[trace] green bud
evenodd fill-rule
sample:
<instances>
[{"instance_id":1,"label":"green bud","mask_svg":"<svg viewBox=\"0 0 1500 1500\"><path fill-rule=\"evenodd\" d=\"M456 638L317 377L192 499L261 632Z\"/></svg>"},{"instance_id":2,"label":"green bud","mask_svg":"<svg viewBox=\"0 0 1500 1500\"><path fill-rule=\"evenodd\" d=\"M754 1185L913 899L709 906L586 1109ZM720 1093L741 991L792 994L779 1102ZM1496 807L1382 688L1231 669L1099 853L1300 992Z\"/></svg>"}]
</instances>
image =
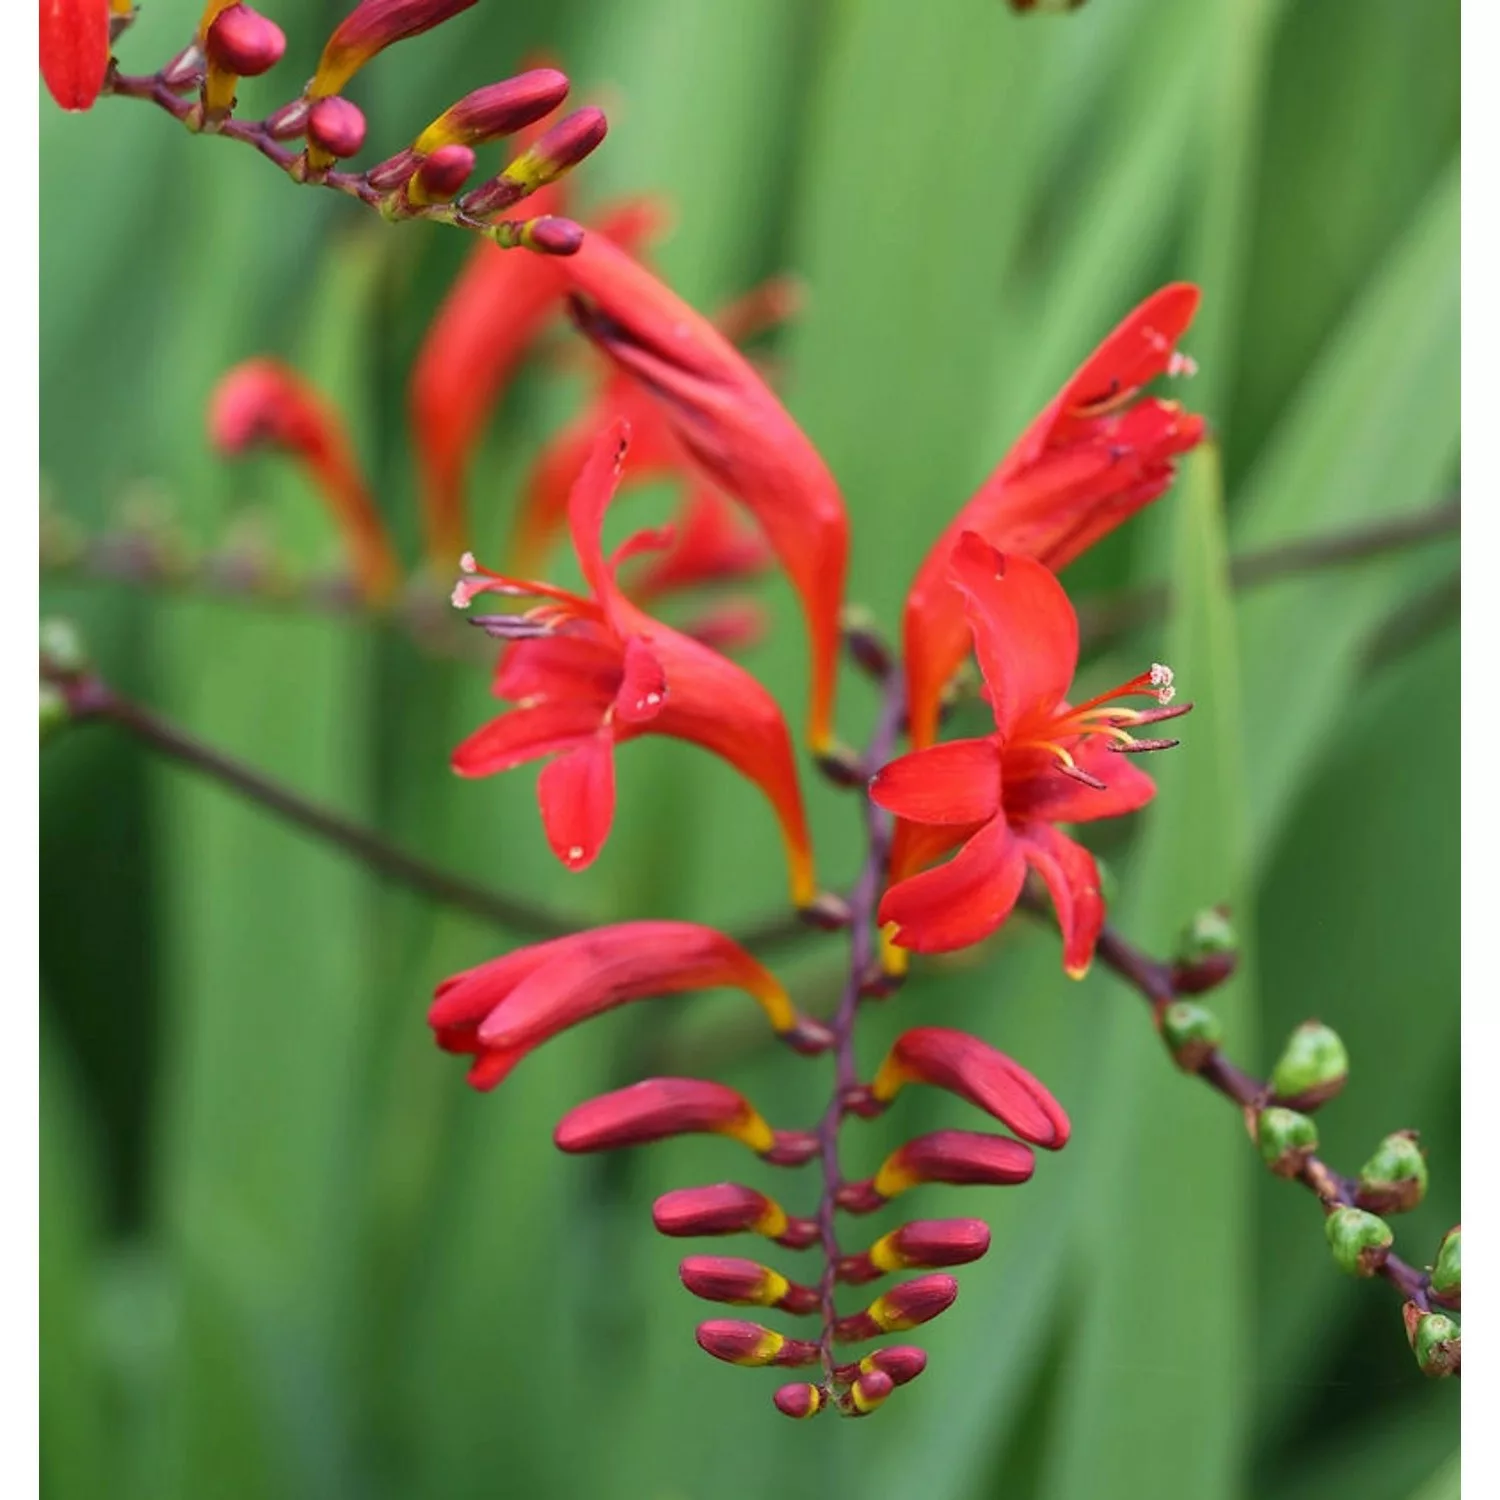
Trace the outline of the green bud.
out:
<instances>
[{"instance_id":1,"label":"green bud","mask_svg":"<svg viewBox=\"0 0 1500 1500\"><path fill-rule=\"evenodd\" d=\"M1443 1237L1430 1278L1430 1297L1444 1306L1457 1310L1461 1308L1461 1225L1456 1225Z\"/></svg>"},{"instance_id":2,"label":"green bud","mask_svg":"<svg viewBox=\"0 0 1500 1500\"><path fill-rule=\"evenodd\" d=\"M1206 958L1239 950L1239 940L1226 911L1218 907L1201 910L1184 929L1179 939L1176 958L1180 964L1194 964Z\"/></svg>"},{"instance_id":3,"label":"green bud","mask_svg":"<svg viewBox=\"0 0 1500 1500\"><path fill-rule=\"evenodd\" d=\"M1354 1207L1341 1207L1334 1210L1325 1220L1325 1232L1336 1263L1349 1275L1372 1277L1388 1257L1395 1236L1389 1225L1373 1214Z\"/></svg>"},{"instance_id":4,"label":"green bud","mask_svg":"<svg viewBox=\"0 0 1500 1500\"><path fill-rule=\"evenodd\" d=\"M1295 1178L1319 1145L1315 1122L1307 1116L1282 1107L1271 1107L1261 1111L1256 1121L1256 1138L1262 1158L1273 1173L1286 1178Z\"/></svg>"},{"instance_id":5,"label":"green bud","mask_svg":"<svg viewBox=\"0 0 1500 1500\"><path fill-rule=\"evenodd\" d=\"M1381 1214L1409 1211L1422 1201L1428 1185L1428 1172L1424 1154L1415 1131L1400 1131L1386 1137L1359 1173L1356 1201L1362 1207Z\"/></svg>"},{"instance_id":6,"label":"green bud","mask_svg":"<svg viewBox=\"0 0 1500 1500\"><path fill-rule=\"evenodd\" d=\"M69 723L71 714L66 696L60 688L53 684L44 681L39 684L39 731L41 743L45 743Z\"/></svg>"},{"instance_id":7,"label":"green bud","mask_svg":"<svg viewBox=\"0 0 1500 1500\"><path fill-rule=\"evenodd\" d=\"M86 671L90 664L88 653L78 629L71 621L58 617L41 620L39 627L40 653L50 671L66 676L76 676Z\"/></svg>"},{"instance_id":8,"label":"green bud","mask_svg":"<svg viewBox=\"0 0 1500 1500\"><path fill-rule=\"evenodd\" d=\"M1278 1102L1295 1109L1310 1111L1338 1094L1348 1078L1348 1058L1342 1041L1332 1029L1316 1021L1307 1021L1294 1031L1273 1071L1271 1083Z\"/></svg>"},{"instance_id":9,"label":"green bud","mask_svg":"<svg viewBox=\"0 0 1500 1500\"><path fill-rule=\"evenodd\" d=\"M1430 1377L1441 1378L1461 1373L1461 1330L1454 1320L1441 1313L1424 1313L1409 1302L1403 1310L1412 1349L1422 1372Z\"/></svg>"},{"instance_id":10,"label":"green bud","mask_svg":"<svg viewBox=\"0 0 1500 1500\"><path fill-rule=\"evenodd\" d=\"M1191 1001L1178 1000L1165 1007L1161 1014L1160 1029L1163 1038L1177 1065L1186 1071L1196 1072L1204 1065L1220 1043L1222 1031L1218 1016L1206 1007Z\"/></svg>"}]
</instances>

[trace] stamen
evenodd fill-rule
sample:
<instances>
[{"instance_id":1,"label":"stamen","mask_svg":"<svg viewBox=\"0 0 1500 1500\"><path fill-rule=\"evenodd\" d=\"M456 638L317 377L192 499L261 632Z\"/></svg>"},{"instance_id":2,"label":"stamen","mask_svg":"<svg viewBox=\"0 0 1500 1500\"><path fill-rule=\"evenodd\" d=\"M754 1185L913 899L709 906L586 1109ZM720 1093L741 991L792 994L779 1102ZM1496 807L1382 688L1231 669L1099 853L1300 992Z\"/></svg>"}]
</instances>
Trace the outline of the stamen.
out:
<instances>
[{"instance_id":1,"label":"stamen","mask_svg":"<svg viewBox=\"0 0 1500 1500\"><path fill-rule=\"evenodd\" d=\"M1157 689L1159 702L1164 705L1169 704L1175 695L1174 674L1170 667L1161 663L1153 663L1150 672L1150 684Z\"/></svg>"},{"instance_id":2,"label":"stamen","mask_svg":"<svg viewBox=\"0 0 1500 1500\"><path fill-rule=\"evenodd\" d=\"M459 562L460 571L465 574L471 575L479 572L477 561L472 551L466 551L461 556Z\"/></svg>"},{"instance_id":3,"label":"stamen","mask_svg":"<svg viewBox=\"0 0 1500 1500\"><path fill-rule=\"evenodd\" d=\"M1107 784L1076 765L1069 756L1067 764L1059 764L1059 770L1065 775L1093 789L1100 790L1107 790Z\"/></svg>"},{"instance_id":4,"label":"stamen","mask_svg":"<svg viewBox=\"0 0 1500 1500\"><path fill-rule=\"evenodd\" d=\"M1179 376L1189 378L1197 374L1198 368L1195 360L1189 355L1181 351L1174 351L1169 360L1166 372L1167 376L1172 377Z\"/></svg>"},{"instance_id":5,"label":"stamen","mask_svg":"<svg viewBox=\"0 0 1500 1500\"><path fill-rule=\"evenodd\" d=\"M1144 753L1176 747L1181 742L1175 739L1136 739L1126 736L1123 743L1112 743L1107 747L1112 752L1125 754Z\"/></svg>"},{"instance_id":6,"label":"stamen","mask_svg":"<svg viewBox=\"0 0 1500 1500\"><path fill-rule=\"evenodd\" d=\"M552 623L528 613L518 615L491 615L472 617L469 623L484 630L493 637L511 640L536 638L552 635L554 628Z\"/></svg>"}]
</instances>

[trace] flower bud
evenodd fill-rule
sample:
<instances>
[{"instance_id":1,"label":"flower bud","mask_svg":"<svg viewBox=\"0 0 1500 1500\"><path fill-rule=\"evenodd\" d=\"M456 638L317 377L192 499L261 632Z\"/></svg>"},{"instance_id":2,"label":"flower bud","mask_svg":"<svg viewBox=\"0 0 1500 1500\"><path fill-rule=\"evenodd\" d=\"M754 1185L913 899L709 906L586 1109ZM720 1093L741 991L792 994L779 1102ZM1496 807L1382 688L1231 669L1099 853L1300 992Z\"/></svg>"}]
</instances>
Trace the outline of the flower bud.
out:
<instances>
[{"instance_id":1,"label":"flower bud","mask_svg":"<svg viewBox=\"0 0 1500 1500\"><path fill-rule=\"evenodd\" d=\"M1461 1374L1461 1332L1454 1320L1441 1313L1425 1312L1413 1302L1407 1302L1403 1309L1403 1316L1410 1344L1420 1369L1429 1377L1440 1378Z\"/></svg>"},{"instance_id":2,"label":"flower bud","mask_svg":"<svg viewBox=\"0 0 1500 1500\"><path fill-rule=\"evenodd\" d=\"M1372 1277L1388 1258L1395 1235L1388 1224L1373 1214L1355 1207L1339 1207L1329 1214L1325 1222L1325 1232L1336 1263L1347 1274L1364 1277Z\"/></svg>"},{"instance_id":3,"label":"flower bud","mask_svg":"<svg viewBox=\"0 0 1500 1500\"><path fill-rule=\"evenodd\" d=\"M1342 1090L1348 1075L1348 1058L1342 1041L1332 1029L1316 1021L1307 1021L1294 1031L1273 1071L1271 1082L1277 1102L1302 1111L1311 1111L1335 1096Z\"/></svg>"},{"instance_id":4,"label":"flower bud","mask_svg":"<svg viewBox=\"0 0 1500 1500\"><path fill-rule=\"evenodd\" d=\"M561 216L544 215L526 220L504 220L494 224L485 232L487 237L503 249L525 248L545 255L568 256L576 254L583 243L584 231L575 221Z\"/></svg>"},{"instance_id":5,"label":"flower bud","mask_svg":"<svg viewBox=\"0 0 1500 1500\"><path fill-rule=\"evenodd\" d=\"M76 677L86 672L91 664L89 653L77 626L70 620L60 617L49 617L39 622L39 658L49 674L67 677Z\"/></svg>"},{"instance_id":6,"label":"flower bud","mask_svg":"<svg viewBox=\"0 0 1500 1500\"><path fill-rule=\"evenodd\" d=\"M1461 1309L1461 1225L1455 1225L1443 1238L1430 1276L1429 1289L1431 1299L1446 1307L1456 1310Z\"/></svg>"},{"instance_id":7,"label":"flower bud","mask_svg":"<svg viewBox=\"0 0 1500 1500\"><path fill-rule=\"evenodd\" d=\"M1218 1016L1206 1007L1191 1001L1177 1000L1165 1007L1161 1013L1160 1028L1161 1034L1176 1064L1186 1072L1197 1072L1206 1064L1221 1042L1222 1030Z\"/></svg>"},{"instance_id":8,"label":"flower bud","mask_svg":"<svg viewBox=\"0 0 1500 1500\"><path fill-rule=\"evenodd\" d=\"M603 140L607 132L607 119L598 108L585 108L567 116L542 134L534 143L509 163L499 176L478 187L465 197L461 206L470 217L481 218L505 210L540 188L560 178L586 158Z\"/></svg>"},{"instance_id":9,"label":"flower bud","mask_svg":"<svg viewBox=\"0 0 1500 1500\"><path fill-rule=\"evenodd\" d=\"M477 0L362 0L329 37L306 93L315 99L338 94L359 69L382 50L396 42L425 32L475 4Z\"/></svg>"},{"instance_id":10,"label":"flower bud","mask_svg":"<svg viewBox=\"0 0 1500 1500\"><path fill-rule=\"evenodd\" d=\"M756 1190L736 1184L724 1183L711 1186L674 1190L658 1198L653 1207L653 1220L658 1231L666 1236L725 1235L746 1232L756 1233L791 1248L805 1248L816 1240L818 1232L814 1221L807 1219L789 1219L782 1207L774 1200Z\"/></svg>"},{"instance_id":11,"label":"flower bud","mask_svg":"<svg viewBox=\"0 0 1500 1500\"><path fill-rule=\"evenodd\" d=\"M317 99L308 112L306 130L309 164L312 168L325 170L335 160L354 156L363 147L366 131L366 122L362 111L350 101L339 96Z\"/></svg>"},{"instance_id":12,"label":"flower bud","mask_svg":"<svg viewBox=\"0 0 1500 1500\"><path fill-rule=\"evenodd\" d=\"M855 1416L864 1416L869 1414L885 1401L894 1389L895 1383L889 1374L880 1370L873 1370L859 1376L850 1387L848 1394L849 1414Z\"/></svg>"},{"instance_id":13,"label":"flower bud","mask_svg":"<svg viewBox=\"0 0 1500 1500\"><path fill-rule=\"evenodd\" d=\"M1256 1120L1256 1139L1262 1158L1273 1173L1289 1179L1296 1178L1319 1145L1316 1124L1309 1117L1281 1107L1271 1107L1261 1111Z\"/></svg>"},{"instance_id":14,"label":"flower bud","mask_svg":"<svg viewBox=\"0 0 1500 1500\"><path fill-rule=\"evenodd\" d=\"M971 1219L908 1222L878 1240L864 1254L844 1257L839 1266L839 1279L852 1284L868 1281L895 1270L960 1265L978 1260L988 1251L991 1231L983 1221Z\"/></svg>"},{"instance_id":15,"label":"flower bud","mask_svg":"<svg viewBox=\"0 0 1500 1500\"><path fill-rule=\"evenodd\" d=\"M1181 994L1198 994L1213 988L1228 978L1237 966L1239 943L1237 934L1230 922L1226 907L1216 907L1199 912L1181 934L1172 972L1173 987Z\"/></svg>"},{"instance_id":16,"label":"flower bud","mask_svg":"<svg viewBox=\"0 0 1500 1500\"><path fill-rule=\"evenodd\" d=\"M834 1328L835 1340L842 1342L855 1342L876 1337L883 1333L906 1330L930 1321L951 1306L958 1294L958 1280L945 1274L933 1274L900 1284L876 1299L863 1311L838 1320Z\"/></svg>"},{"instance_id":17,"label":"flower bud","mask_svg":"<svg viewBox=\"0 0 1500 1500\"><path fill-rule=\"evenodd\" d=\"M776 1307L793 1314L811 1313L820 1307L820 1295L816 1290L790 1282L778 1272L757 1262L736 1257L695 1256L686 1258L679 1264L679 1276L687 1290L704 1300L750 1306Z\"/></svg>"},{"instance_id":18,"label":"flower bud","mask_svg":"<svg viewBox=\"0 0 1500 1500\"><path fill-rule=\"evenodd\" d=\"M1019 1065L984 1042L964 1032L940 1027L919 1027L903 1033L893 1045L870 1088L870 1098L885 1105L909 1082L925 1083L952 1091L1003 1123L1026 1142L1056 1150L1066 1144L1071 1129L1066 1113L1040 1082Z\"/></svg>"},{"instance_id":19,"label":"flower bud","mask_svg":"<svg viewBox=\"0 0 1500 1500\"><path fill-rule=\"evenodd\" d=\"M848 1185L839 1195L839 1205L850 1212L868 1212L920 1183L1011 1185L1027 1181L1034 1171L1034 1155L1029 1147L1010 1138L956 1130L942 1130L915 1138L891 1153L872 1180Z\"/></svg>"},{"instance_id":20,"label":"flower bud","mask_svg":"<svg viewBox=\"0 0 1500 1500\"><path fill-rule=\"evenodd\" d=\"M276 65L285 53L286 39L281 27L246 4L233 4L220 12L210 26L203 42L203 51L211 67L228 74L246 77L260 76Z\"/></svg>"},{"instance_id":21,"label":"flower bud","mask_svg":"<svg viewBox=\"0 0 1500 1500\"><path fill-rule=\"evenodd\" d=\"M706 1353L725 1362L750 1367L773 1365L797 1367L815 1363L820 1358L820 1348L816 1342L788 1338L759 1324L738 1320L711 1320L698 1325L695 1333L696 1341Z\"/></svg>"},{"instance_id":22,"label":"flower bud","mask_svg":"<svg viewBox=\"0 0 1500 1500\"><path fill-rule=\"evenodd\" d=\"M111 55L109 12L101 0L54 0L41 6L39 35L41 72L48 91L63 110L85 111L94 104L103 86Z\"/></svg>"},{"instance_id":23,"label":"flower bud","mask_svg":"<svg viewBox=\"0 0 1500 1500\"><path fill-rule=\"evenodd\" d=\"M778 1410L789 1417L800 1420L810 1418L818 1414L824 1407L824 1393L820 1386L807 1383L792 1383L779 1387L772 1396Z\"/></svg>"},{"instance_id":24,"label":"flower bud","mask_svg":"<svg viewBox=\"0 0 1500 1500\"><path fill-rule=\"evenodd\" d=\"M568 77L556 70L542 67L471 92L432 122L413 143L413 149L422 156L454 143L474 145L511 134L545 117L563 102L570 88Z\"/></svg>"},{"instance_id":25,"label":"flower bud","mask_svg":"<svg viewBox=\"0 0 1500 1500\"><path fill-rule=\"evenodd\" d=\"M1422 1201L1428 1187L1428 1168L1416 1131L1406 1130L1387 1135L1359 1173L1356 1197L1358 1205L1375 1213L1385 1214L1409 1211Z\"/></svg>"},{"instance_id":26,"label":"flower bud","mask_svg":"<svg viewBox=\"0 0 1500 1500\"><path fill-rule=\"evenodd\" d=\"M894 671L894 660L889 645L880 632L878 622L870 611L860 606L846 605L840 618L846 648L857 665L869 676L877 681L884 681Z\"/></svg>"},{"instance_id":27,"label":"flower bud","mask_svg":"<svg viewBox=\"0 0 1500 1500\"><path fill-rule=\"evenodd\" d=\"M925 1369L927 1358L925 1351L918 1347L896 1345L877 1350L861 1359L858 1368L863 1374L879 1370L889 1375L895 1385L904 1385L917 1378Z\"/></svg>"},{"instance_id":28,"label":"flower bud","mask_svg":"<svg viewBox=\"0 0 1500 1500\"><path fill-rule=\"evenodd\" d=\"M474 151L466 145L456 144L440 147L422 161L407 183L406 197L409 203L416 206L449 202L455 197L473 171L476 159Z\"/></svg>"}]
</instances>

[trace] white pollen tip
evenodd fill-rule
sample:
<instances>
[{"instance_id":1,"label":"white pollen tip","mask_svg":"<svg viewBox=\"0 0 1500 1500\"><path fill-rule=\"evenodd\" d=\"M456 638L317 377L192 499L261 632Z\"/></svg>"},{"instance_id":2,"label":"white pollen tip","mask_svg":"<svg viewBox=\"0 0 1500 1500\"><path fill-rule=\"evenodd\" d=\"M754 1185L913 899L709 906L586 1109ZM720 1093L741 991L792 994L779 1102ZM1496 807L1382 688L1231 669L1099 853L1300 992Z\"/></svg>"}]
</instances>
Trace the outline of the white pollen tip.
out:
<instances>
[{"instance_id":1,"label":"white pollen tip","mask_svg":"<svg viewBox=\"0 0 1500 1500\"><path fill-rule=\"evenodd\" d=\"M574 846L568 848L568 858L570 862L575 862L582 859L584 854L584 850L582 846Z\"/></svg>"},{"instance_id":2,"label":"white pollen tip","mask_svg":"<svg viewBox=\"0 0 1500 1500\"><path fill-rule=\"evenodd\" d=\"M461 581L455 585L450 598L452 606L457 609L467 609L470 605L472 596L468 585Z\"/></svg>"},{"instance_id":3,"label":"white pollen tip","mask_svg":"<svg viewBox=\"0 0 1500 1500\"><path fill-rule=\"evenodd\" d=\"M1150 672L1150 680L1152 687L1156 689L1159 702L1163 705L1169 704L1175 696L1174 673L1170 667L1161 663L1153 663Z\"/></svg>"},{"instance_id":4,"label":"white pollen tip","mask_svg":"<svg viewBox=\"0 0 1500 1500\"><path fill-rule=\"evenodd\" d=\"M1175 351L1169 361L1166 373L1170 377L1179 377L1190 378L1198 374L1198 367L1196 361L1189 355L1181 351Z\"/></svg>"},{"instance_id":5,"label":"white pollen tip","mask_svg":"<svg viewBox=\"0 0 1500 1500\"><path fill-rule=\"evenodd\" d=\"M466 574L475 574L478 570L478 565L474 553L466 550L459 559L459 566L461 571Z\"/></svg>"}]
</instances>

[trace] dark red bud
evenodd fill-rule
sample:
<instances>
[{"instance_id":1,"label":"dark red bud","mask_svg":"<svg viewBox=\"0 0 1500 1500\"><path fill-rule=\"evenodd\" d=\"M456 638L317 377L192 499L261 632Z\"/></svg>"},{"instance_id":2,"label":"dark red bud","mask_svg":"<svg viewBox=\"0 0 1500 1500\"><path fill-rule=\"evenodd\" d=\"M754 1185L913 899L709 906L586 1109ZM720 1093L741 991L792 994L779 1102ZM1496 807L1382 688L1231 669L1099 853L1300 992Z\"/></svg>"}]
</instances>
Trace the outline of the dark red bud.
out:
<instances>
[{"instance_id":1,"label":"dark red bud","mask_svg":"<svg viewBox=\"0 0 1500 1500\"><path fill-rule=\"evenodd\" d=\"M694 1333L699 1346L713 1357L729 1363L752 1367L771 1365L798 1367L813 1364L820 1358L820 1348L816 1342L788 1338L762 1325L742 1320L710 1320L699 1325Z\"/></svg>"},{"instance_id":2,"label":"dark red bud","mask_svg":"<svg viewBox=\"0 0 1500 1500\"><path fill-rule=\"evenodd\" d=\"M820 1305L819 1293L813 1289L790 1282L778 1272L755 1261L735 1257L693 1256L684 1259L679 1266L680 1279L689 1291L705 1300L752 1306L776 1307L793 1314L804 1314L816 1311Z\"/></svg>"},{"instance_id":3,"label":"dark red bud","mask_svg":"<svg viewBox=\"0 0 1500 1500\"><path fill-rule=\"evenodd\" d=\"M204 53L216 67L237 76L257 77L278 64L285 52L286 38L280 27L248 6L237 3L220 12L212 23L204 40Z\"/></svg>"},{"instance_id":4,"label":"dark red bud","mask_svg":"<svg viewBox=\"0 0 1500 1500\"><path fill-rule=\"evenodd\" d=\"M773 1395L773 1400L778 1410L789 1417L800 1420L815 1416L823 1407L825 1398L820 1386L804 1382L782 1385Z\"/></svg>"},{"instance_id":5,"label":"dark red bud","mask_svg":"<svg viewBox=\"0 0 1500 1500\"><path fill-rule=\"evenodd\" d=\"M306 135L310 144L333 158L342 159L354 156L363 147L366 131L366 120L361 110L351 102L339 96L331 96L315 101L307 114Z\"/></svg>"},{"instance_id":6,"label":"dark red bud","mask_svg":"<svg viewBox=\"0 0 1500 1500\"><path fill-rule=\"evenodd\" d=\"M413 176L408 191L410 201L416 204L448 202L457 194L473 171L476 159L474 151L466 145L456 144L439 148L423 161Z\"/></svg>"},{"instance_id":7,"label":"dark red bud","mask_svg":"<svg viewBox=\"0 0 1500 1500\"><path fill-rule=\"evenodd\" d=\"M757 1233L791 1248L805 1248L816 1240L818 1232L814 1220L789 1218L778 1203L761 1192L737 1184L723 1183L710 1186L674 1190L657 1199L653 1209L653 1220L658 1231L671 1237Z\"/></svg>"}]
</instances>

